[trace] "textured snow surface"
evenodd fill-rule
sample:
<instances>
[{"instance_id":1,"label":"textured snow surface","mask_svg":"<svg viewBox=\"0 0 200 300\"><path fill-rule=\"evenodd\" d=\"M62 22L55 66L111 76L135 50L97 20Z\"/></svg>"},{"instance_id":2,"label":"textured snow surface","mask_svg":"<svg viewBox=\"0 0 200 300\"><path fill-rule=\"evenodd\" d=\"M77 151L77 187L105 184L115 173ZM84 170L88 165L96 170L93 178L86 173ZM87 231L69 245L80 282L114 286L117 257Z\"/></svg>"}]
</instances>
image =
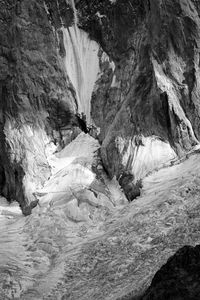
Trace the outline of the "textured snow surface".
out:
<instances>
[{"instance_id":1,"label":"textured snow surface","mask_svg":"<svg viewBox=\"0 0 200 300\"><path fill-rule=\"evenodd\" d=\"M168 234L183 225L186 229L184 211L189 210L185 203L185 199L180 192L186 190L188 185L193 186L200 169L200 158L199 154L192 155L189 159L178 165L160 170L144 179L144 188L142 192L142 196L130 204L126 202L116 180L110 181L103 171L98 155L99 142L88 135L82 133L59 153L53 153L53 147L48 149L48 159L52 168L52 174L42 189L36 193L40 203L29 217L23 217L16 202L9 206L4 198L0 198L0 299L40 300L45 299L60 300L65 294L70 299L113 299L127 291L132 290L150 277L143 273L145 264L151 265L156 271L154 258L157 259L157 253L151 242L157 234ZM177 224L174 228L164 224L173 218L178 215ZM142 277L135 276L131 266L136 264L140 271ZM152 265L145 253L148 249L152 249ZM145 230L141 230L146 223L146 214L157 214L152 217L147 216L148 226ZM192 205L193 201L189 201L191 195L187 194L188 205ZM164 254L170 256L174 251L170 250ZM129 274L124 276L122 271L130 270ZM137 255L144 252L142 261ZM143 223L138 228L138 220ZM156 212L162 208L162 213ZM192 194L192 199L197 196Z\"/></svg>"},{"instance_id":2,"label":"textured snow surface","mask_svg":"<svg viewBox=\"0 0 200 300\"><path fill-rule=\"evenodd\" d=\"M56 146L48 144L46 148L46 155L52 169L51 175L42 189L40 188L35 194L39 201L39 206L34 209L31 216L26 218L22 216L21 211L17 203L8 204L5 198L0 198L0 223L1 227L0 238L0 299L19 299L20 295L31 286L38 285L37 277L46 276L52 268L52 264L56 265L55 258L58 260L63 252L77 243L79 243L86 239L86 236L99 234L103 223L113 212L117 207L121 207L127 202L116 180L112 180L108 179L102 168L98 155L99 143L89 135L81 133L78 137L62 150L58 153L54 153ZM38 289L36 288L33 293L28 290L28 296L25 294L23 299L29 300L34 295L35 299L40 299L38 295ZM50 280L54 283L62 270L59 265L59 271L52 272ZM49 289L48 282L46 288L42 285L40 293ZM92 168L98 168L98 178ZM6 282L12 281L5 290Z\"/></svg>"}]
</instances>

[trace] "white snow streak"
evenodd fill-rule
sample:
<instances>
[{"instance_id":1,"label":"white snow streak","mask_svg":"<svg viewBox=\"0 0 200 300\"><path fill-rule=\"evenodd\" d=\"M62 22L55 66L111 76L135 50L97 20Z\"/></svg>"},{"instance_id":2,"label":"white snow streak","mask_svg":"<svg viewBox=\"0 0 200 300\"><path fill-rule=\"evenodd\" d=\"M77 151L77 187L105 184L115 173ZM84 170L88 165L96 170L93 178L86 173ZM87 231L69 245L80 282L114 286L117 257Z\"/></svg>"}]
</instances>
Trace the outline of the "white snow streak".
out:
<instances>
[{"instance_id":1,"label":"white snow streak","mask_svg":"<svg viewBox=\"0 0 200 300\"><path fill-rule=\"evenodd\" d=\"M64 60L64 64L68 75L76 93L78 108L78 113L84 112L86 115L88 123L91 123L90 110L91 112L91 98L94 86L99 70L99 60L98 56L99 46L95 41L90 40L88 34L74 25L74 26L67 28L69 29L63 28L65 51L66 49L66 56Z\"/></svg>"}]
</instances>

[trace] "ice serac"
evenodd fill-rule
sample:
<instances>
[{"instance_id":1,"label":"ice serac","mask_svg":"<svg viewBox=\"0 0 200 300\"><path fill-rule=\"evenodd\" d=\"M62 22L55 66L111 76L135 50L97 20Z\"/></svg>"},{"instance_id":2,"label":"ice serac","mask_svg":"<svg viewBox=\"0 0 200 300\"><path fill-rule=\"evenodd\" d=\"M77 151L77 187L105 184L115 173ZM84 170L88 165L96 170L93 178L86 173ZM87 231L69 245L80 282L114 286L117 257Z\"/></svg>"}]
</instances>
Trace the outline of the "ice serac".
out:
<instances>
[{"instance_id":1,"label":"ice serac","mask_svg":"<svg viewBox=\"0 0 200 300\"><path fill-rule=\"evenodd\" d=\"M50 155L48 158L49 165L51 166L52 174L43 187L36 192L37 196L40 200L40 206L46 206L50 205L52 207L62 209L62 214L66 214L66 217L75 222L88 221L92 223L93 219L100 218L98 215L98 209L105 208L112 211L115 206L126 203L126 200L118 185L114 183L115 189L113 189L113 185L114 181L109 180L103 170L98 152L100 146L97 140L96 140L89 135L84 133L82 133L61 151L59 153Z\"/></svg>"}]
</instances>

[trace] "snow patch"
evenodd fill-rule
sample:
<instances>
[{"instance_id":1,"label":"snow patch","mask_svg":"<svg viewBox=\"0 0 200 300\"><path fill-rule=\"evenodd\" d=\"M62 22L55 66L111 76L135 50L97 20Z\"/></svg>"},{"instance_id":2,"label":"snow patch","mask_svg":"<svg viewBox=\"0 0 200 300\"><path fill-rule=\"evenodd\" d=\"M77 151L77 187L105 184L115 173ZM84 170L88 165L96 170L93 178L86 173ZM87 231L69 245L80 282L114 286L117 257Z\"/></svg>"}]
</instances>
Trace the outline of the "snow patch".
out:
<instances>
[{"instance_id":1,"label":"snow patch","mask_svg":"<svg viewBox=\"0 0 200 300\"><path fill-rule=\"evenodd\" d=\"M169 143L161 141L158 137L152 137L143 137L142 143L143 141L144 146L140 146L136 149L134 153L134 157L132 165L136 179L136 180L144 177L148 173L156 169L169 162L177 157L176 154L169 144Z\"/></svg>"},{"instance_id":2,"label":"snow patch","mask_svg":"<svg viewBox=\"0 0 200 300\"><path fill-rule=\"evenodd\" d=\"M109 56L104 52L103 52L101 56L101 61L102 63L107 62L109 63L110 67L114 73L115 69L115 63L112 61L111 60Z\"/></svg>"},{"instance_id":3,"label":"snow patch","mask_svg":"<svg viewBox=\"0 0 200 300\"><path fill-rule=\"evenodd\" d=\"M100 14L100 12L97 12L96 15L99 19L102 19L103 18L107 16L105 15Z\"/></svg>"},{"instance_id":4,"label":"snow patch","mask_svg":"<svg viewBox=\"0 0 200 300\"><path fill-rule=\"evenodd\" d=\"M137 146L134 139L129 141L128 147L126 147L126 151L124 153L125 145L126 141L119 136L116 141L119 150L123 155L122 161L124 166L132 170L136 181L145 177L149 173L157 168L158 168L176 158L176 154L169 144L169 143L161 141L158 137L154 136L149 137L145 137L141 136L141 144Z\"/></svg>"},{"instance_id":5,"label":"snow patch","mask_svg":"<svg viewBox=\"0 0 200 300\"><path fill-rule=\"evenodd\" d=\"M114 73L111 85L111 88L120 88L121 84L118 80L117 82L116 76Z\"/></svg>"},{"instance_id":6,"label":"snow patch","mask_svg":"<svg viewBox=\"0 0 200 300\"><path fill-rule=\"evenodd\" d=\"M10 204L8 202L4 197L0 197L0 222L3 217L4 219L4 216L7 216L7 218L11 218L15 216L22 216L22 212L19 206L19 203L15 201Z\"/></svg>"},{"instance_id":7,"label":"snow patch","mask_svg":"<svg viewBox=\"0 0 200 300\"><path fill-rule=\"evenodd\" d=\"M45 2L45 0L43 3L45 10L48 16L50 14L47 6Z\"/></svg>"}]
</instances>

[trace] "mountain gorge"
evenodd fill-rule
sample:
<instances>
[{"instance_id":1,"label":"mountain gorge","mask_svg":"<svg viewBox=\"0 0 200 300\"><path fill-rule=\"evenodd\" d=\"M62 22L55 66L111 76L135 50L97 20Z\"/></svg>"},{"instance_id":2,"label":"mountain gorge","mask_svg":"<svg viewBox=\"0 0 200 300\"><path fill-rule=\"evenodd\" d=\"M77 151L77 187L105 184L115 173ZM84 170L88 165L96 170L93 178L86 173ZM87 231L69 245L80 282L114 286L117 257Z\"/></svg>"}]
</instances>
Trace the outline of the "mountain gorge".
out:
<instances>
[{"instance_id":1,"label":"mountain gorge","mask_svg":"<svg viewBox=\"0 0 200 300\"><path fill-rule=\"evenodd\" d=\"M161 267L181 247L188 247L197 260L195 246L200 243L199 226L199 198L200 80L199 44L200 40L200 4L195 0L8 0L0 0L0 194L0 222L2 230L0 237L0 299L63 299L184 299L175 294L165 295L166 285L162 283L163 270L168 269L168 265ZM176 265L176 259L172 260L172 266ZM168 281L172 270L170 264Z\"/></svg>"}]
</instances>

